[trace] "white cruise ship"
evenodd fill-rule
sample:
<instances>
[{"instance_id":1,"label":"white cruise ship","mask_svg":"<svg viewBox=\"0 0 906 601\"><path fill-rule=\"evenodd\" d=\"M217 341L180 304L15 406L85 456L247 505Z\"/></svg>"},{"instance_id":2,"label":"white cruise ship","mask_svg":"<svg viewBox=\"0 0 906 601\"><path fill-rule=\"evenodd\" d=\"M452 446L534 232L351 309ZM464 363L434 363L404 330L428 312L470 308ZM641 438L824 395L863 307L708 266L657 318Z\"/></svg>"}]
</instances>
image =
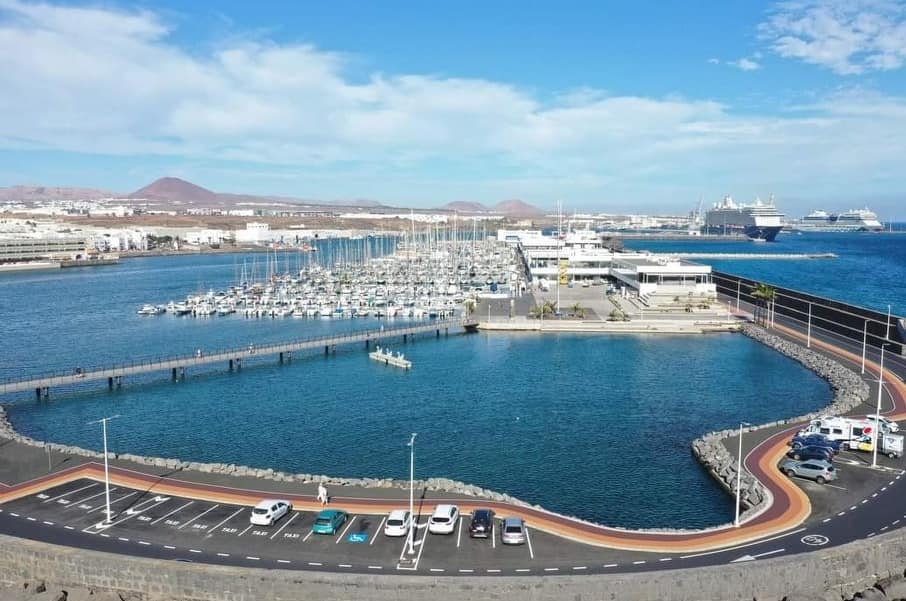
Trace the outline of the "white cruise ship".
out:
<instances>
[{"instance_id":1,"label":"white cruise ship","mask_svg":"<svg viewBox=\"0 0 906 601\"><path fill-rule=\"evenodd\" d=\"M792 224L792 229L802 231L825 232L844 232L877 231L883 230L883 226L878 219L875 213L866 208L862 209L853 209L837 214L829 213L822 210L812 211L806 216Z\"/></svg>"},{"instance_id":2,"label":"white cruise ship","mask_svg":"<svg viewBox=\"0 0 906 601\"><path fill-rule=\"evenodd\" d=\"M704 228L707 234L738 234L743 233L754 240L773 241L778 233L783 227L783 221L784 215L775 208L773 194L767 204L758 199L753 204L736 204L731 197L727 196L706 213Z\"/></svg>"}]
</instances>

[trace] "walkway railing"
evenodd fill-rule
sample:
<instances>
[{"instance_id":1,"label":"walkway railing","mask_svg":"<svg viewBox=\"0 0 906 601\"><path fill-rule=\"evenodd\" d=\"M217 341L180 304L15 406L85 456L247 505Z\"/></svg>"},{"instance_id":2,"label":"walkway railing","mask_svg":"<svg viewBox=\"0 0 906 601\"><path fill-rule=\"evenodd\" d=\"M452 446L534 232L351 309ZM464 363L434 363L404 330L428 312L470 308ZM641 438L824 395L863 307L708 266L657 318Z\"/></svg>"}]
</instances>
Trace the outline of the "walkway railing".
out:
<instances>
[{"instance_id":1,"label":"walkway railing","mask_svg":"<svg viewBox=\"0 0 906 601\"><path fill-rule=\"evenodd\" d=\"M477 325L477 321L470 318L434 320L404 327L361 330L342 334L328 335L287 342L258 345L251 344L247 346L208 352L122 363L114 366L83 369L77 368L69 372L60 372L19 379L8 379L0 385L0 395L29 390L41 390L51 387L99 380L119 378L124 376L168 370L180 370L185 368L222 362L230 363L249 358L288 353L322 347L326 349L358 342L368 342L435 331L439 333L454 328L469 328Z\"/></svg>"}]
</instances>

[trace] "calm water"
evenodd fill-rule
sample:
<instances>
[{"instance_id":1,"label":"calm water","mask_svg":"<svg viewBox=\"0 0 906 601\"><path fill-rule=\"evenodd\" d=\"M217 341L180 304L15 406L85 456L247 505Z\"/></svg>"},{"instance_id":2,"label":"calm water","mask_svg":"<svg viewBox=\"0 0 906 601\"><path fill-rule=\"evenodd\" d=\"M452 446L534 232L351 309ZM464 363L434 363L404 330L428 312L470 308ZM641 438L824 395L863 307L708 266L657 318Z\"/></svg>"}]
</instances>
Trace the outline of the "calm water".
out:
<instances>
[{"instance_id":1,"label":"calm water","mask_svg":"<svg viewBox=\"0 0 906 601\"><path fill-rule=\"evenodd\" d=\"M718 270L777 285L824 296L885 312L890 303L893 312L901 316L906 315L906 233L826 233L792 234L781 233L774 243L758 244L746 241L679 240L637 240L627 241L627 247L660 252L813 253L833 253L839 256L835 259L807 260L701 260Z\"/></svg>"},{"instance_id":2,"label":"calm water","mask_svg":"<svg viewBox=\"0 0 906 601\"><path fill-rule=\"evenodd\" d=\"M327 358L314 353L283 366L268 362L246 366L241 373L191 373L185 382L147 379L141 385L129 380L121 391L53 394L50 402L37 403L25 394L8 408L13 425L33 437L100 448L100 431L86 422L115 412L124 416L109 428L113 451L239 463L285 470L342 476L407 477L407 433L418 432L416 477L445 476L503 491L554 510L613 525L699 527L727 521L732 516L732 500L709 479L690 455L689 442L705 431L805 412L826 404L831 395L825 383L795 363L739 335L676 337L476 334L418 341L403 350L415 365L409 373L371 363L361 348L349 349ZM1 378L106 363L128 355L139 358L315 335L340 328L375 327L374 321L208 319L136 316L135 309L145 302L161 303L201 289L226 287L235 281L242 256L213 256L130 259L110 268L88 268L49 274L25 274L0 277ZM258 268L263 275L263 256L257 256Z\"/></svg>"}]
</instances>

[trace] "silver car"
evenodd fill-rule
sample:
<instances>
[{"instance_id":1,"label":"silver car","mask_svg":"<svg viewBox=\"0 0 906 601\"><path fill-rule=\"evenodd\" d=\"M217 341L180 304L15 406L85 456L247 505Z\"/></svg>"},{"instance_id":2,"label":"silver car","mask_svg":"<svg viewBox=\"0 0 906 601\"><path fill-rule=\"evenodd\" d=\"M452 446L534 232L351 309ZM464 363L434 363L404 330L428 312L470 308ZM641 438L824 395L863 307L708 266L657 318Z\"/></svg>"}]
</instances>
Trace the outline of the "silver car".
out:
<instances>
[{"instance_id":1,"label":"silver car","mask_svg":"<svg viewBox=\"0 0 906 601\"><path fill-rule=\"evenodd\" d=\"M503 544L514 545L525 544L526 540L526 533L524 521L520 518L516 517L508 517L503 520L501 531L501 541Z\"/></svg>"},{"instance_id":2,"label":"silver car","mask_svg":"<svg viewBox=\"0 0 906 601\"><path fill-rule=\"evenodd\" d=\"M825 460L819 460L815 459L802 461L788 460L781 464L780 469L787 475L791 477L796 476L814 480L820 484L838 479L837 478L837 471L831 463Z\"/></svg>"}]
</instances>

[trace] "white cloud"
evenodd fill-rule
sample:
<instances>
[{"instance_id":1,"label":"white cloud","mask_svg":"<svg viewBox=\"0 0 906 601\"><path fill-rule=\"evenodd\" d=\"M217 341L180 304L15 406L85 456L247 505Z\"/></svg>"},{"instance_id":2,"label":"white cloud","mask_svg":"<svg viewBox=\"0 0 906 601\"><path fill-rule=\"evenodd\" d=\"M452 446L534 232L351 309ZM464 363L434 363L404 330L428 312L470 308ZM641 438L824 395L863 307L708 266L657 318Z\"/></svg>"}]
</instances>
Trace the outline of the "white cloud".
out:
<instances>
[{"instance_id":1,"label":"white cloud","mask_svg":"<svg viewBox=\"0 0 906 601\"><path fill-rule=\"evenodd\" d=\"M759 26L760 35L778 55L826 67L841 75L852 75L866 72L900 69L906 60L906 5L896 0L792 0L779 3L767 20Z\"/></svg>"},{"instance_id":2,"label":"white cloud","mask_svg":"<svg viewBox=\"0 0 906 601\"><path fill-rule=\"evenodd\" d=\"M727 64L735 67L743 71L751 71L760 69L760 65L757 61L743 57L737 60L733 61L728 61Z\"/></svg>"},{"instance_id":3,"label":"white cloud","mask_svg":"<svg viewBox=\"0 0 906 601\"><path fill-rule=\"evenodd\" d=\"M372 74L354 79L345 73L347 57L303 44L236 41L209 53L187 53L171 41L168 25L154 13L0 1L0 89L16 92L0 94L0 149L38 148L122 156L157 154L190 161L234 164L251 178L261 172L300 174L298 182L318 181L337 195L374 196L407 201L451 194L487 198L507 196L605 198L648 194L697 197L704 183L717 194L743 185L747 191L776 181L775 192L787 187L814 188L816 180L838 189L863 185L869 173L901 182L900 156L906 155L906 100L874 95L835 96L781 117L738 114L731 106L704 98L621 96L586 88L542 95L505 83L421 74ZM306 196L311 188L276 190ZM443 171L450 164L466 175L452 176ZM739 59L737 68L751 68L752 59Z\"/></svg>"},{"instance_id":4,"label":"white cloud","mask_svg":"<svg viewBox=\"0 0 906 601\"><path fill-rule=\"evenodd\" d=\"M707 62L710 64L718 65L721 61L717 58L715 58L711 57L713 58L709 58Z\"/></svg>"}]
</instances>

